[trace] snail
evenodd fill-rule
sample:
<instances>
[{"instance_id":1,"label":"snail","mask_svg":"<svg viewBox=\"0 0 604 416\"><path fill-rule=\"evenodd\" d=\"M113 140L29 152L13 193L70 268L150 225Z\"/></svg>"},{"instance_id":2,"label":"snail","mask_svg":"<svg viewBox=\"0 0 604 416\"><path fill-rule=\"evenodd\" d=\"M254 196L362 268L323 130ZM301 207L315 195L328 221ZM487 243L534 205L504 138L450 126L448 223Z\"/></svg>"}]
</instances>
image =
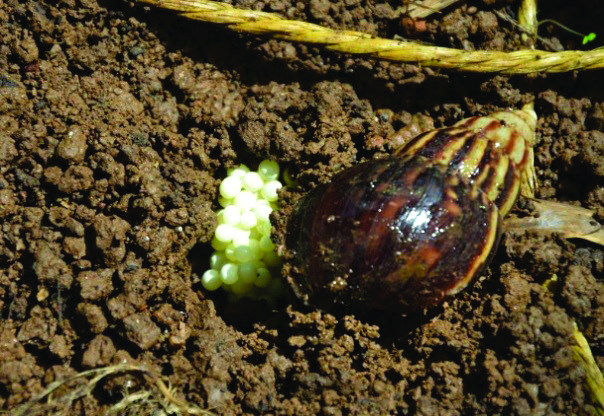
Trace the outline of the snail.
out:
<instances>
[{"instance_id":1,"label":"snail","mask_svg":"<svg viewBox=\"0 0 604 416\"><path fill-rule=\"evenodd\" d=\"M531 107L527 106L521 110L499 112L488 116L464 119L451 127L433 130L419 135L389 157L360 164L339 173L328 183L317 187L300 200L289 220L286 244L294 255L292 275L289 279L296 295L306 303L321 307L360 305L377 309L404 312L430 308L462 290L484 269L498 246L502 219L510 211L520 192L531 197L535 187L533 156L534 134L537 117Z\"/></svg>"}]
</instances>

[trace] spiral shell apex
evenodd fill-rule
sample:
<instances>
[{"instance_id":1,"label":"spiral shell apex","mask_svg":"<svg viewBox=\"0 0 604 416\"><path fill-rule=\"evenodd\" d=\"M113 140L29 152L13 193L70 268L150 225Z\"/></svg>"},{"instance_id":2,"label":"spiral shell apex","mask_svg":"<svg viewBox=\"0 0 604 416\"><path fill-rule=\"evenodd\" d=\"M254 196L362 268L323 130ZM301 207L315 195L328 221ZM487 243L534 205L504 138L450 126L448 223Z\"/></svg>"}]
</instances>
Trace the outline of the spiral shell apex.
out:
<instances>
[{"instance_id":1,"label":"spiral shell apex","mask_svg":"<svg viewBox=\"0 0 604 416\"><path fill-rule=\"evenodd\" d=\"M300 201L289 221L287 243L295 256L292 283L295 293L307 303L327 308L333 305L357 306L403 312L429 308L466 287L488 263L498 245L502 216L508 212L521 189L528 194L534 189L532 151L535 116L524 110L466 119L449 128L435 130L418 136L390 157L361 164L341 172L328 184L317 187Z\"/></svg>"}]
</instances>

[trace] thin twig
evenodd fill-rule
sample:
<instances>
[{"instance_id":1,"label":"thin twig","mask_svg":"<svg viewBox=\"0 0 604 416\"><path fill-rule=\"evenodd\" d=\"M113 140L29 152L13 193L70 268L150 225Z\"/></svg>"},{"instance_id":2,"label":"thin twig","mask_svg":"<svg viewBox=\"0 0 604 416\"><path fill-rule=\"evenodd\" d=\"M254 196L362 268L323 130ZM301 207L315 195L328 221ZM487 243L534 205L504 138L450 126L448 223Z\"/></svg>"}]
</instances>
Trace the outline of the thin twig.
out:
<instances>
[{"instance_id":1,"label":"thin twig","mask_svg":"<svg viewBox=\"0 0 604 416\"><path fill-rule=\"evenodd\" d=\"M573 352L575 357L575 361L579 363L586 373L586 386L591 396L593 406L594 406L596 414L600 416L604 415L604 378L593 357L587 340L581 332L580 332L575 323L575 327L573 335L576 344L573 348Z\"/></svg>"},{"instance_id":2,"label":"thin twig","mask_svg":"<svg viewBox=\"0 0 604 416\"><path fill-rule=\"evenodd\" d=\"M591 398L591 403L593 406L594 414L600 416L604 416L604 378L593 356L587 340L583 334L578 328L576 322L573 322L573 345L571 345L571 349L575 363L583 369L585 376L584 385ZM550 292L555 293L560 290L558 275L554 274L541 285Z\"/></svg>"}]
</instances>

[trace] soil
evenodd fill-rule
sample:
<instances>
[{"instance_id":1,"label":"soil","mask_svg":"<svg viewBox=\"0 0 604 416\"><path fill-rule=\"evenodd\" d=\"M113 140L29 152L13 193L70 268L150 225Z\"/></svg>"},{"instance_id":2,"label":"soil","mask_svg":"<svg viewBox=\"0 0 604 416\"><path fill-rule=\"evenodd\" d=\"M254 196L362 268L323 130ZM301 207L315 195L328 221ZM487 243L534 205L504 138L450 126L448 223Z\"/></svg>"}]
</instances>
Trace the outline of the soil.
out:
<instances>
[{"instance_id":1,"label":"soil","mask_svg":"<svg viewBox=\"0 0 604 416\"><path fill-rule=\"evenodd\" d=\"M92 369L130 362L165 382L175 399L221 414L338 415L361 414L478 414L565 415L594 413L583 368L574 360L571 349L574 324L585 334L599 367L604 367L604 249L589 243L527 233L507 233L490 267L475 285L436 309L408 316L364 310L320 311L302 305L291 296L275 305L247 301L231 304L222 293L205 293L199 281L212 251L209 245L216 224L217 188L227 169L242 162L254 167L264 158L278 160L299 185L281 192L281 209L272 216L276 243L284 240L286 220L297 199L347 166L386 155L407 139L432 128L450 125L462 118L520 106L534 99L539 118L535 153L541 197L604 211L604 72L600 70L521 76L461 73L364 59L327 52L315 47L249 36L176 16L171 12L126 2L87 0L6 2L0 4L0 409L10 411L39 397L52 383ZM479 50L514 50L524 48L519 30L494 12L504 12L515 18L518 1L466 1L424 20L416 22L394 11L403 3L353 0L297 2L243 0L237 6L272 12L334 28L357 30L385 37L397 36L443 46ZM144 376L127 372L104 377L87 395L65 403L57 399L74 388L65 384L31 414L103 414L126 396L150 388ZM544 2L538 14L586 33L600 30L604 6L580 0ZM581 38L550 24L542 24L537 47L553 50L602 47L602 42L581 46ZM554 291L542 286L554 273L559 278Z\"/></svg>"}]
</instances>

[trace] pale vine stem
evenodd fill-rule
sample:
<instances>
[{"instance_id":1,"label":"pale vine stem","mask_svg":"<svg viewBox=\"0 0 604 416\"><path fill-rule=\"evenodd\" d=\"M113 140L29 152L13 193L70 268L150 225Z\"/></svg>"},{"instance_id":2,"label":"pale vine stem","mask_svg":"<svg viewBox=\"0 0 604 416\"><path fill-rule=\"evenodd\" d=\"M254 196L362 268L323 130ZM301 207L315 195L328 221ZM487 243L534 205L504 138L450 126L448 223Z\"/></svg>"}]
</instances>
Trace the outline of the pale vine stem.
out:
<instances>
[{"instance_id":1,"label":"pale vine stem","mask_svg":"<svg viewBox=\"0 0 604 416\"><path fill-rule=\"evenodd\" d=\"M177 11L184 17L227 26L233 30L258 35L265 35L284 40L317 45L331 51L390 61L414 63L425 67L446 68L461 71L518 74L549 72L562 72L580 69L589 69L604 68L604 49L597 49L586 51L573 51L551 52L539 50L522 50L510 52L492 51L468 51L421 44L414 42L381 38L355 31L336 30L301 21L288 20L276 14L252 10L238 9L228 4L205 0L139 0L139 2Z\"/></svg>"},{"instance_id":2,"label":"pale vine stem","mask_svg":"<svg viewBox=\"0 0 604 416\"><path fill-rule=\"evenodd\" d=\"M523 0L520 6L518 16L518 22L521 27L523 27L534 39L537 35L538 26L537 13L537 5L536 0Z\"/></svg>"}]
</instances>

